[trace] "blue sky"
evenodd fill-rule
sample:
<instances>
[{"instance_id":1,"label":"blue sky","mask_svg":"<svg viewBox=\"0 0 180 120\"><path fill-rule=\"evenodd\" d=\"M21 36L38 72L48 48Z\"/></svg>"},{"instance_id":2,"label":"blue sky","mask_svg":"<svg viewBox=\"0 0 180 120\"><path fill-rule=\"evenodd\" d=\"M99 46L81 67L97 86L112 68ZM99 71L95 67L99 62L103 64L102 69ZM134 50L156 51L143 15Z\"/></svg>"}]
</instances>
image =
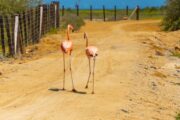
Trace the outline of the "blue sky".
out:
<instances>
[{"instance_id":1,"label":"blue sky","mask_svg":"<svg viewBox=\"0 0 180 120\"><path fill-rule=\"evenodd\" d=\"M124 8L127 4L130 8L134 8L136 5L140 5L141 9L142 7L151 6L159 6L164 5L164 4L166 0L57 0L55 1L60 1L62 7L63 4L67 9L67 7L69 8L73 8L77 2L78 3L80 4L80 8L89 8L90 4L92 4L93 8L101 8L102 5L104 5L108 8L113 8L114 4L115 5L119 8ZM45 2L49 2L53 0L44 0Z\"/></svg>"}]
</instances>

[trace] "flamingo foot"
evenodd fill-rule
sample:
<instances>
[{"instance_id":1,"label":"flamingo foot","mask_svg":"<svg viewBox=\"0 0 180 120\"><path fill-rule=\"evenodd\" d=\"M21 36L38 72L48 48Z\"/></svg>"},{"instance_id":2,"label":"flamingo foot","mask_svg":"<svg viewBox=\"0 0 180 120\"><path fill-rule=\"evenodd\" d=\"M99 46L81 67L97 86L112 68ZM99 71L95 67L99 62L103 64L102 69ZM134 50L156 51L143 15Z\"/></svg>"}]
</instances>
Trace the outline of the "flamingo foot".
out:
<instances>
[{"instance_id":1,"label":"flamingo foot","mask_svg":"<svg viewBox=\"0 0 180 120\"><path fill-rule=\"evenodd\" d=\"M85 89L88 89L88 85L87 86L86 84Z\"/></svg>"},{"instance_id":2,"label":"flamingo foot","mask_svg":"<svg viewBox=\"0 0 180 120\"><path fill-rule=\"evenodd\" d=\"M67 89L63 88L62 90L65 91Z\"/></svg>"},{"instance_id":3,"label":"flamingo foot","mask_svg":"<svg viewBox=\"0 0 180 120\"><path fill-rule=\"evenodd\" d=\"M73 92L77 92L77 90L73 88L72 91Z\"/></svg>"},{"instance_id":4,"label":"flamingo foot","mask_svg":"<svg viewBox=\"0 0 180 120\"><path fill-rule=\"evenodd\" d=\"M93 94L95 94L93 90L92 93Z\"/></svg>"}]
</instances>

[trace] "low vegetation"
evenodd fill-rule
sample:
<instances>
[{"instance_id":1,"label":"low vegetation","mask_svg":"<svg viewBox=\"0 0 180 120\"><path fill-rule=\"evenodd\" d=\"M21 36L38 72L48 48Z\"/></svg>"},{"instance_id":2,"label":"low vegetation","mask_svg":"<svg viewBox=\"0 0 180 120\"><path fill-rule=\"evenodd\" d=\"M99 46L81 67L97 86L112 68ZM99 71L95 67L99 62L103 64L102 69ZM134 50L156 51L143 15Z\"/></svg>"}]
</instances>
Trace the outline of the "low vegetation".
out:
<instances>
[{"instance_id":1,"label":"low vegetation","mask_svg":"<svg viewBox=\"0 0 180 120\"><path fill-rule=\"evenodd\" d=\"M0 15L9 14L17 13L22 11L30 7L32 7L36 6L41 3L42 0L0 0Z\"/></svg>"},{"instance_id":2,"label":"low vegetation","mask_svg":"<svg viewBox=\"0 0 180 120\"><path fill-rule=\"evenodd\" d=\"M180 112L178 115L177 113L176 120L180 120Z\"/></svg>"},{"instance_id":3,"label":"low vegetation","mask_svg":"<svg viewBox=\"0 0 180 120\"><path fill-rule=\"evenodd\" d=\"M174 31L180 29L180 0L167 0L166 15L163 21L163 24L164 30L169 31Z\"/></svg>"},{"instance_id":4,"label":"low vegetation","mask_svg":"<svg viewBox=\"0 0 180 120\"><path fill-rule=\"evenodd\" d=\"M180 58L180 53L178 52L172 52L172 56Z\"/></svg>"},{"instance_id":5,"label":"low vegetation","mask_svg":"<svg viewBox=\"0 0 180 120\"><path fill-rule=\"evenodd\" d=\"M83 19L84 18L79 17L74 14L67 14L61 18L61 27L62 29L66 29L66 28L68 24L72 24L74 26L74 30L78 30L82 27L81 26L85 25L85 23Z\"/></svg>"}]
</instances>

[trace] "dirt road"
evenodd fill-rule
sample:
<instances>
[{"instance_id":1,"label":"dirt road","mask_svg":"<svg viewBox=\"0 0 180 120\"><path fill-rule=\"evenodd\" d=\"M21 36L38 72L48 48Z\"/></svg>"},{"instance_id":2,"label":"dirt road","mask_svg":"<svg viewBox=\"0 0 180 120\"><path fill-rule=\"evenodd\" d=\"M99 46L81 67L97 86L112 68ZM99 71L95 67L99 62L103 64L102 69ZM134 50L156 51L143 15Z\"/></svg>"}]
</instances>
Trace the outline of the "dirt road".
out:
<instances>
[{"instance_id":1,"label":"dirt road","mask_svg":"<svg viewBox=\"0 0 180 120\"><path fill-rule=\"evenodd\" d=\"M67 73L66 86L66 91L57 90L62 88L63 71L62 56L61 52L59 50L59 43L66 37L61 33L45 37L39 45L37 45L37 51L35 51L33 56L27 56L22 60L0 62L0 71L2 74L0 77L0 120L174 120L174 118L180 110L180 69L180 61L178 58L170 56L169 49L178 42L180 36L179 32L167 33L159 32L159 21L155 20L138 21L105 22L87 22L85 27L84 27L78 32L71 35L74 43L73 60L73 74L76 88L78 89L79 93L71 93L71 84L69 72ZM88 61L84 52L85 46L85 42L83 39L83 30L88 33L90 44L98 46L99 50L99 55L97 59L95 79L95 95L91 94L91 82L88 90L84 89L88 74ZM87 92L86 95L82 93Z\"/></svg>"}]
</instances>

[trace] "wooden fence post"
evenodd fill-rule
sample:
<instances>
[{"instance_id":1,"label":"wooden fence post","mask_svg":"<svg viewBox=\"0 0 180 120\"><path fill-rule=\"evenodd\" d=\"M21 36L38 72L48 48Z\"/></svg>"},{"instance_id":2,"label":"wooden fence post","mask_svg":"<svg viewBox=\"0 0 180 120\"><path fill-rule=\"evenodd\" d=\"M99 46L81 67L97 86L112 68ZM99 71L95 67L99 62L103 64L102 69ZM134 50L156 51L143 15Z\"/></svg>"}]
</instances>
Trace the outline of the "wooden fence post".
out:
<instances>
[{"instance_id":1,"label":"wooden fence post","mask_svg":"<svg viewBox=\"0 0 180 120\"><path fill-rule=\"evenodd\" d=\"M54 12L55 17L54 21L55 25L54 28L57 28L57 4L55 2L54 4L55 14Z\"/></svg>"},{"instance_id":2,"label":"wooden fence post","mask_svg":"<svg viewBox=\"0 0 180 120\"><path fill-rule=\"evenodd\" d=\"M47 7L49 6L45 5L44 6L44 16L45 14L44 18L45 16L44 20L45 26L44 34L46 34L48 31L48 18L47 20L48 16L48 8Z\"/></svg>"},{"instance_id":3,"label":"wooden fence post","mask_svg":"<svg viewBox=\"0 0 180 120\"><path fill-rule=\"evenodd\" d=\"M54 26L55 24L54 28L58 28L60 24L59 23L59 2L53 2L54 4Z\"/></svg>"},{"instance_id":4,"label":"wooden fence post","mask_svg":"<svg viewBox=\"0 0 180 120\"><path fill-rule=\"evenodd\" d=\"M15 18L14 15L11 15L11 32L12 30L11 34L12 38L11 36L11 44L12 42L11 47L13 55L15 55L15 51L13 50L15 50L14 45L15 44L14 41L14 32L15 24L14 26L15 22Z\"/></svg>"},{"instance_id":5,"label":"wooden fence post","mask_svg":"<svg viewBox=\"0 0 180 120\"><path fill-rule=\"evenodd\" d=\"M35 42L38 43L40 38L39 37L39 33L40 35L39 30L39 23L40 19L39 21L40 17L39 18L40 12L39 13L40 8L39 5L36 9L35 14L36 14L35 17L35 28L36 32L35 30L36 37L35 38Z\"/></svg>"},{"instance_id":6,"label":"wooden fence post","mask_svg":"<svg viewBox=\"0 0 180 120\"><path fill-rule=\"evenodd\" d=\"M24 39L25 46L27 46L28 41L27 32L27 24L26 23L27 19L26 14L27 14L25 10L23 13L23 17L24 29L24 36L25 34Z\"/></svg>"},{"instance_id":7,"label":"wooden fence post","mask_svg":"<svg viewBox=\"0 0 180 120\"><path fill-rule=\"evenodd\" d=\"M114 6L114 19L116 22L116 15L117 9L116 11L116 6Z\"/></svg>"},{"instance_id":8,"label":"wooden fence post","mask_svg":"<svg viewBox=\"0 0 180 120\"><path fill-rule=\"evenodd\" d=\"M12 44L11 34L10 29L10 24L9 23L10 21L8 16L5 16L5 19L6 29L8 41L9 51L9 55L12 56L13 55Z\"/></svg>"},{"instance_id":9,"label":"wooden fence post","mask_svg":"<svg viewBox=\"0 0 180 120\"><path fill-rule=\"evenodd\" d=\"M126 14L128 17L129 13L129 8L130 7L126 6Z\"/></svg>"},{"instance_id":10,"label":"wooden fence post","mask_svg":"<svg viewBox=\"0 0 180 120\"><path fill-rule=\"evenodd\" d=\"M90 7L90 19L92 22L92 4Z\"/></svg>"},{"instance_id":11,"label":"wooden fence post","mask_svg":"<svg viewBox=\"0 0 180 120\"><path fill-rule=\"evenodd\" d=\"M48 4L47 9L47 30L49 33L50 29L50 6Z\"/></svg>"},{"instance_id":12,"label":"wooden fence post","mask_svg":"<svg viewBox=\"0 0 180 120\"><path fill-rule=\"evenodd\" d=\"M39 29L39 38L41 38L42 34L42 26L43 20L42 22L43 18L43 6L41 4L40 9L40 21L39 26L40 24Z\"/></svg>"},{"instance_id":13,"label":"wooden fence post","mask_svg":"<svg viewBox=\"0 0 180 120\"><path fill-rule=\"evenodd\" d=\"M104 21L106 21L106 17L105 10L105 6L103 6L103 17Z\"/></svg>"},{"instance_id":14,"label":"wooden fence post","mask_svg":"<svg viewBox=\"0 0 180 120\"><path fill-rule=\"evenodd\" d=\"M55 15L55 22L54 20L55 24L55 28L58 28L60 24L59 23L59 15L60 17L59 12L59 2L53 2L55 11L54 13Z\"/></svg>"},{"instance_id":15,"label":"wooden fence post","mask_svg":"<svg viewBox=\"0 0 180 120\"><path fill-rule=\"evenodd\" d=\"M22 41L24 41L25 36L24 38L23 34L24 32L23 31L23 13L22 13L20 14L19 15L19 29Z\"/></svg>"},{"instance_id":16,"label":"wooden fence post","mask_svg":"<svg viewBox=\"0 0 180 120\"><path fill-rule=\"evenodd\" d=\"M35 24L35 22L34 18L35 20L34 15L34 9L32 9L30 10L31 18L31 33L32 39L32 43L35 44L35 30L34 32L35 28L34 30L35 26L34 28Z\"/></svg>"},{"instance_id":17,"label":"wooden fence post","mask_svg":"<svg viewBox=\"0 0 180 120\"><path fill-rule=\"evenodd\" d=\"M2 16L0 16L0 23L1 37L1 42L3 55L4 57L6 52L5 46L5 42L4 38L5 40L4 31L4 21Z\"/></svg>"},{"instance_id":18,"label":"wooden fence post","mask_svg":"<svg viewBox=\"0 0 180 120\"><path fill-rule=\"evenodd\" d=\"M18 43L18 34L19 30L18 32L19 24L19 15L15 15L15 19L14 32L14 51L16 56L17 52L18 46L17 47Z\"/></svg>"},{"instance_id":19,"label":"wooden fence post","mask_svg":"<svg viewBox=\"0 0 180 120\"><path fill-rule=\"evenodd\" d=\"M31 21L30 10L28 10L27 13L27 20L28 20L27 24L28 22L27 27L27 32L28 36L27 45L30 43L31 37Z\"/></svg>"},{"instance_id":20,"label":"wooden fence post","mask_svg":"<svg viewBox=\"0 0 180 120\"><path fill-rule=\"evenodd\" d=\"M53 21L54 15L53 17L54 10L54 6L51 2L50 7L50 24L51 30L54 26L54 19Z\"/></svg>"},{"instance_id":21,"label":"wooden fence post","mask_svg":"<svg viewBox=\"0 0 180 120\"><path fill-rule=\"evenodd\" d=\"M79 5L77 3L76 7L77 11L77 16L79 16Z\"/></svg>"},{"instance_id":22,"label":"wooden fence post","mask_svg":"<svg viewBox=\"0 0 180 120\"><path fill-rule=\"evenodd\" d=\"M57 21L56 17L55 4L53 1L51 4L51 16L52 28L56 28L56 21Z\"/></svg>"},{"instance_id":23,"label":"wooden fence post","mask_svg":"<svg viewBox=\"0 0 180 120\"><path fill-rule=\"evenodd\" d=\"M59 28L60 26L60 11L59 13L60 7L60 3L58 2L56 2L57 9L56 14L57 18L56 16L57 21L56 19L57 24L56 22L56 28Z\"/></svg>"},{"instance_id":24,"label":"wooden fence post","mask_svg":"<svg viewBox=\"0 0 180 120\"><path fill-rule=\"evenodd\" d=\"M62 7L62 16L64 16L64 4Z\"/></svg>"},{"instance_id":25,"label":"wooden fence post","mask_svg":"<svg viewBox=\"0 0 180 120\"><path fill-rule=\"evenodd\" d=\"M19 21L18 32L17 41L18 51L21 55L22 54L24 53L23 40L23 19L22 21L23 17L23 14L19 14Z\"/></svg>"},{"instance_id":26,"label":"wooden fence post","mask_svg":"<svg viewBox=\"0 0 180 120\"><path fill-rule=\"evenodd\" d=\"M139 20L139 13L140 9L138 5L137 7L136 14L136 20Z\"/></svg>"}]
</instances>

